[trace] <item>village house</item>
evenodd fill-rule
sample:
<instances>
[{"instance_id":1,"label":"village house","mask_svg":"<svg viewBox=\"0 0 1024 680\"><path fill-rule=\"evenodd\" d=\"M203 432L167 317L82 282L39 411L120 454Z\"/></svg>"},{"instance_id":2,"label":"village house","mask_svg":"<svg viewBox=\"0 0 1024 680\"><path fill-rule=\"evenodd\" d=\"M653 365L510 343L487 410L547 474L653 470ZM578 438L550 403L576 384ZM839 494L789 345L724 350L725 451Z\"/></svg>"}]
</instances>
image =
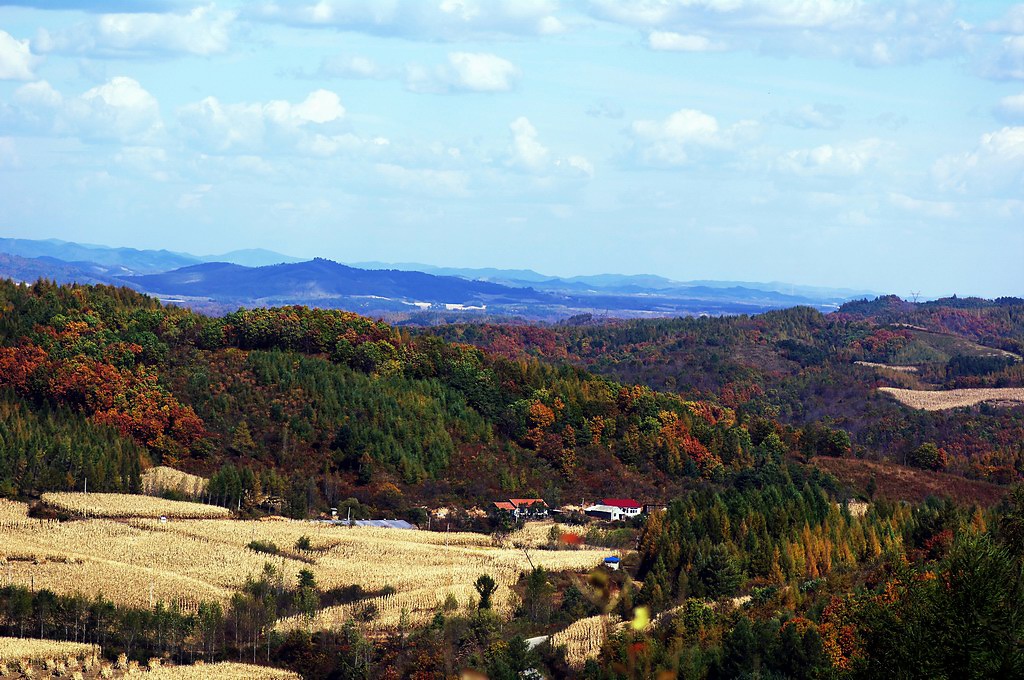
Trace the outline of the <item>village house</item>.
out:
<instances>
[{"instance_id":1,"label":"village house","mask_svg":"<svg viewBox=\"0 0 1024 680\"><path fill-rule=\"evenodd\" d=\"M613 507L619 508L622 515L628 518L634 517L640 515L643 511L643 505L633 499L623 498L606 498L601 500L600 504Z\"/></svg>"},{"instance_id":2,"label":"village house","mask_svg":"<svg viewBox=\"0 0 1024 680\"><path fill-rule=\"evenodd\" d=\"M605 498L599 503L585 508L584 513L588 516L609 521L613 521L628 520L641 514L643 510L643 506L635 500L619 498Z\"/></svg>"},{"instance_id":3,"label":"village house","mask_svg":"<svg viewBox=\"0 0 1024 680\"><path fill-rule=\"evenodd\" d=\"M531 498L525 499L517 498L513 498L506 501L498 501L493 504L496 511L510 513L516 520L523 519L542 519L548 516L549 508L545 501L539 498Z\"/></svg>"}]
</instances>

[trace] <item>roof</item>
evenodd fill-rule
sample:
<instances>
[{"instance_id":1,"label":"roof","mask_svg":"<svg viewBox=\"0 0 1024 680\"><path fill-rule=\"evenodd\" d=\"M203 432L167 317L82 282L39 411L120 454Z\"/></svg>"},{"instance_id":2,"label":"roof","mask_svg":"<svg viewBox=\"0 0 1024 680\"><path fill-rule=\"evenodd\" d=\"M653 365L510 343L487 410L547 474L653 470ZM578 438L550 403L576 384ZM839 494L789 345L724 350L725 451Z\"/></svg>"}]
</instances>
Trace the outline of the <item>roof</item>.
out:
<instances>
[{"instance_id":1,"label":"roof","mask_svg":"<svg viewBox=\"0 0 1024 680\"><path fill-rule=\"evenodd\" d=\"M619 557L615 556L611 556L604 558L604 562L608 562L617 563L621 561Z\"/></svg>"},{"instance_id":2,"label":"roof","mask_svg":"<svg viewBox=\"0 0 1024 680\"><path fill-rule=\"evenodd\" d=\"M511 511L515 509L515 506L510 502L501 501L499 502L494 502L494 505L497 509Z\"/></svg>"},{"instance_id":3,"label":"roof","mask_svg":"<svg viewBox=\"0 0 1024 680\"><path fill-rule=\"evenodd\" d=\"M622 508L638 509L642 508L642 505L633 499L621 498L607 498L602 500L602 504Z\"/></svg>"},{"instance_id":4,"label":"roof","mask_svg":"<svg viewBox=\"0 0 1024 680\"><path fill-rule=\"evenodd\" d=\"M528 506L538 504L538 503L546 507L547 507L546 502L542 499L538 498L528 499L519 499L513 498L508 500L512 505L516 507L523 506Z\"/></svg>"},{"instance_id":5,"label":"roof","mask_svg":"<svg viewBox=\"0 0 1024 680\"><path fill-rule=\"evenodd\" d=\"M585 512L593 512L616 513L621 513L621 508L615 506L599 504L585 508Z\"/></svg>"}]
</instances>

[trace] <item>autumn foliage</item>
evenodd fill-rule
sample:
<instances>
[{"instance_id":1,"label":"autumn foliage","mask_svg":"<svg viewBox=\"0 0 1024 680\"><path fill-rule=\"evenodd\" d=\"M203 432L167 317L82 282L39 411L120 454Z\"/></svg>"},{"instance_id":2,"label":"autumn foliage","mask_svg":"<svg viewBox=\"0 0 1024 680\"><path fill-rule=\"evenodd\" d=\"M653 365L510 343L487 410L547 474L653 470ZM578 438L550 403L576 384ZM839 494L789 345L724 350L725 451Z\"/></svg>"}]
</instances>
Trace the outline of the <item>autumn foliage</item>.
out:
<instances>
[{"instance_id":1,"label":"autumn foliage","mask_svg":"<svg viewBox=\"0 0 1024 680\"><path fill-rule=\"evenodd\" d=\"M190 407L182 405L159 381L158 374L139 361L143 348L136 344L112 340L104 325L87 311L82 315L90 321L56 320L57 326L36 326L34 337L26 338L16 347L0 347L0 385L12 388L22 396L79 409L98 424L108 425L170 460L191 451L206 434L203 422Z\"/></svg>"}]
</instances>

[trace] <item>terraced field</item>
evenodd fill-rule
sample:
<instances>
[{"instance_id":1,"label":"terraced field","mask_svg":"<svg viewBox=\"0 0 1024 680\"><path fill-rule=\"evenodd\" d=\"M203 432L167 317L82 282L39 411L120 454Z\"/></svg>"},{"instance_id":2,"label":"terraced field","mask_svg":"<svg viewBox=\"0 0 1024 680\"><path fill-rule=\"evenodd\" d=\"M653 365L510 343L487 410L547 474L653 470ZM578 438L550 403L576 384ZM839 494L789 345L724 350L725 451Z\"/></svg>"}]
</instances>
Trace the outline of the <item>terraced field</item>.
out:
<instances>
[{"instance_id":1,"label":"terraced field","mask_svg":"<svg viewBox=\"0 0 1024 680\"><path fill-rule=\"evenodd\" d=\"M879 391L889 394L900 402L912 408L933 411L973 406L985 402L1003 402L1024 403L1024 388L973 388L946 390L914 390L880 386Z\"/></svg>"},{"instance_id":2,"label":"terraced field","mask_svg":"<svg viewBox=\"0 0 1024 680\"><path fill-rule=\"evenodd\" d=\"M498 612L510 612L510 587L531 564L554 570L587 570L599 564L608 553L607 549L545 550L536 548L546 543L550 526L529 529L498 544L483 534L410 531L362 527L343 527L306 521L176 520L165 522L148 518L79 520L63 522L29 519L24 504L0 503L0 584L15 584L67 594L79 591L91 596L99 594L120 604L149 607L159 601L172 602L189 611L205 600L225 602L251 577L258 577L268 562L281 571L287 586L292 587L301 568L311 569L321 589L358 585L367 591L379 591L388 586L395 591L372 602L378 611L374 626L395 627L404 614L412 623L428 618L450 594L462 606L476 595L472 585L481 574L490 574L500 585L493 598ZM354 616L361 603L323 610L311 624L317 627L331 627ZM279 547L279 554L269 555L246 547L254 541ZM310 621L283 620L281 627L310 626ZM300 538L309 539L310 550L296 550Z\"/></svg>"}]
</instances>

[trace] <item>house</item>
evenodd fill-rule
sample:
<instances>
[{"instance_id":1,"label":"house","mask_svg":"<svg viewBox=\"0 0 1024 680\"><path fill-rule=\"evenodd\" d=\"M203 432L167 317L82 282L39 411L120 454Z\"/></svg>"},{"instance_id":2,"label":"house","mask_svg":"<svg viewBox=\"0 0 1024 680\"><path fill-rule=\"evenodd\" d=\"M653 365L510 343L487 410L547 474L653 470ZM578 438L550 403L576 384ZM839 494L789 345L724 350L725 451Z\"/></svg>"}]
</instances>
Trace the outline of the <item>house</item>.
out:
<instances>
[{"instance_id":1,"label":"house","mask_svg":"<svg viewBox=\"0 0 1024 680\"><path fill-rule=\"evenodd\" d=\"M615 506L601 504L597 504L585 508L584 512L587 516L610 521L618 521L626 518L621 509Z\"/></svg>"},{"instance_id":2,"label":"house","mask_svg":"<svg viewBox=\"0 0 1024 680\"><path fill-rule=\"evenodd\" d=\"M494 502L493 506L497 512L508 512L516 519L538 519L547 517L549 510L548 506L544 500L539 498L513 498L506 501Z\"/></svg>"},{"instance_id":3,"label":"house","mask_svg":"<svg viewBox=\"0 0 1024 680\"><path fill-rule=\"evenodd\" d=\"M610 556L603 559L604 566L612 570L619 570L621 561L619 557L615 556Z\"/></svg>"},{"instance_id":4,"label":"house","mask_svg":"<svg viewBox=\"0 0 1024 680\"><path fill-rule=\"evenodd\" d=\"M606 498L601 500L601 505L609 506L618 508L623 516L627 518L631 518L640 515L643 511L643 506L635 500L626 498Z\"/></svg>"}]
</instances>

